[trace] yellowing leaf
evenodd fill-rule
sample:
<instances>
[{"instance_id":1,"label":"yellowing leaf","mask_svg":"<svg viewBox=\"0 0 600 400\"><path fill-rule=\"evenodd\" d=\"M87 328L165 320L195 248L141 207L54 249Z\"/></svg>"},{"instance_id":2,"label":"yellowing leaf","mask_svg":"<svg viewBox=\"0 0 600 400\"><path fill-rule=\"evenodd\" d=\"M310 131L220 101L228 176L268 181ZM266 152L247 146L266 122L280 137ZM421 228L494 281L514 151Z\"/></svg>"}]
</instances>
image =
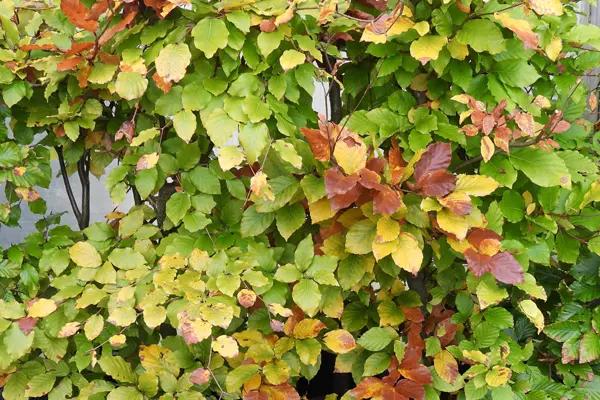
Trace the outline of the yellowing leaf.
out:
<instances>
[{"instance_id":1,"label":"yellowing leaf","mask_svg":"<svg viewBox=\"0 0 600 400\"><path fill-rule=\"evenodd\" d=\"M187 313L184 311L178 314L179 325L177 329L178 334L182 336L188 345L198 343L211 336L212 331L212 327L210 323L200 319L191 319Z\"/></svg>"},{"instance_id":2,"label":"yellowing leaf","mask_svg":"<svg viewBox=\"0 0 600 400\"><path fill-rule=\"evenodd\" d=\"M294 68L299 65L304 63L307 57L302 53L296 50L291 49L284 51L279 60L282 67L284 71L287 71Z\"/></svg>"},{"instance_id":3,"label":"yellowing leaf","mask_svg":"<svg viewBox=\"0 0 600 400\"><path fill-rule=\"evenodd\" d=\"M446 350L442 350L434 356L434 367L436 371L441 378L448 383L452 384L456 381L458 374L458 365L456 360L451 353Z\"/></svg>"},{"instance_id":4,"label":"yellowing leaf","mask_svg":"<svg viewBox=\"0 0 600 400\"><path fill-rule=\"evenodd\" d=\"M398 236L400 232L400 226L398 222L390 218L386 217L383 217L378 220L375 240L380 243L387 242L395 240Z\"/></svg>"},{"instance_id":5,"label":"yellowing leaf","mask_svg":"<svg viewBox=\"0 0 600 400\"><path fill-rule=\"evenodd\" d=\"M250 183L250 188L252 193L259 198L265 200L274 201L274 196L271 187L267 181L267 177L261 169L251 178Z\"/></svg>"},{"instance_id":6,"label":"yellowing leaf","mask_svg":"<svg viewBox=\"0 0 600 400\"><path fill-rule=\"evenodd\" d=\"M116 334L118 335L114 335L109 338L109 342L112 347L119 347L125 344L126 342L126 336L122 334Z\"/></svg>"},{"instance_id":7,"label":"yellowing leaf","mask_svg":"<svg viewBox=\"0 0 600 400\"><path fill-rule=\"evenodd\" d=\"M101 265L102 261L100 255L94 247L90 243L86 242L78 242L69 248L69 253L71 260L81 267L90 268L95 268Z\"/></svg>"},{"instance_id":8,"label":"yellowing leaf","mask_svg":"<svg viewBox=\"0 0 600 400\"><path fill-rule=\"evenodd\" d=\"M159 154L156 152L152 152L154 153L145 154L141 156L136 165L136 170L138 171L153 168L157 163L159 159Z\"/></svg>"},{"instance_id":9,"label":"yellowing leaf","mask_svg":"<svg viewBox=\"0 0 600 400\"><path fill-rule=\"evenodd\" d=\"M329 200L326 197L315 202L309 204L309 210L312 223L315 224L324 221L333 217L337 213L331 207Z\"/></svg>"},{"instance_id":10,"label":"yellowing leaf","mask_svg":"<svg viewBox=\"0 0 600 400\"><path fill-rule=\"evenodd\" d=\"M547 55L550 60L555 61L557 60L562 50L563 45L562 43L562 39L559 37L554 37L550 42L545 48L546 55Z\"/></svg>"},{"instance_id":11,"label":"yellowing leaf","mask_svg":"<svg viewBox=\"0 0 600 400\"><path fill-rule=\"evenodd\" d=\"M527 20L522 19L518 19L512 18L510 14L505 12L506 13L494 13L495 18L506 28L514 32L517 37L523 42L526 48L535 49L538 47L539 38L536 33L532 30L531 26Z\"/></svg>"},{"instance_id":12,"label":"yellowing leaf","mask_svg":"<svg viewBox=\"0 0 600 400\"><path fill-rule=\"evenodd\" d=\"M293 333L294 338L298 339L302 339L313 338L317 336L321 330L325 328L325 325L321 321L317 319L305 318L299 322L294 326Z\"/></svg>"},{"instance_id":13,"label":"yellowing leaf","mask_svg":"<svg viewBox=\"0 0 600 400\"><path fill-rule=\"evenodd\" d=\"M460 174L457 179L455 191L463 192L471 196L487 196L496 190L500 184L493 179L494 178L480 175L468 175Z\"/></svg>"},{"instance_id":14,"label":"yellowing leaf","mask_svg":"<svg viewBox=\"0 0 600 400\"><path fill-rule=\"evenodd\" d=\"M338 354L343 354L347 353L351 351L356 347L356 343L354 338L351 333L343 329L339 329L328 332L324 337L324 342L330 350Z\"/></svg>"},{"instance_id":15,"label":"yellowing leaf","mask_svg":"<svg viewBox=\"0 0 600 400\"><path fill-rule=\"evenodd\" d=\"M563 14L563 8L561 0L528 0L529 4L532 9L538 14L543 15L550 15L559 16Z\"/></svg>"},{"instance_id":16,"label":"yellowing leaf","mask_svg":"<svg viewBox=\"0 0 600 400\"><path fill-rule=\"evenodd\" d=\"M69 322L64 325L59 331L57 337L62 338L64 338L72 336L80 329L80 323L78 322Z\"/></svg>"},{"instance_id":17,"label":"yellowing leaf","mask_svg":"<svg viewBox=\"0 0 600 400\"><path fill-rule=\"evenodd\" d=\"M383 26L372 22L372 23L367 24L362 34L360 41L382 44L386 42L388 38L406 32L414 26L414 22L410 19L405 17L400 17L398 18L391 18L386 21ZM408 10L408 7L404 8Z\"/></svg>"},{"instance_id":18,"label":"yellowing leaf","mask_svg":"<svg viewBox=\"0 0 600 400\"><path fill-rule=\"evenodd\" d=\"M367 147L363 141L358 135L351 134L337 142L333 154L339 166L343 169L346 174L350 175L360 170L365 167L367 158Z\"/></svg>"},{"instance_id":19,"label":"yellowing leaf","mask_svg":"<svg viewBox=\"0 0 600 400\"><path fill-rule=\"evenodd\" d=\"M429 23L426 21L421 21L417 23L416 22L413 26L413 30L414 28L420 36L423 36L430 32L430 28Z\"/></svg>"},{"instance_id":20,"label":"yellowing leaf","mask_svg":"<svg viewBox=\"0 0 600 400\"><path fill-rule=\"evenodd\" d=\"M372 249L373 255L376 260L380 260L391 254L398 249L399 243L398 239L393 241L380 243L374 240L372 244Z\"/></svg>"},{"instance_id":21,"label":"yellowing leaf","mask_svg":"<svg viewBox=\"0 0 600 400\"><path fill-rule=\"evenodd\" d=\"M222 356L226 358L232 358L237 356L239 352L238 345L236 341L232 337L225 335L221 335L214 340L211 345L211 348Z\"/></svg>"},{"instance_id":22,"label":"yellowing leaf","mask_svg":"<svg viewBox=\"0 0 600 400\"><path fill-rule=\"evenodd\" d=\"M143 316L147 326L151 328L156 328L165 321L166 317L166 310L163 306L157 305L159 306L151 305L144 308Z\"/></svg>"},{"instance_id":23,"label":"yellowing leaf","mask_svg":"<svg viewBox=\"0 0 600 400\"><path fill-rule=\"evenodd\" d=\"M450 210L445 209L437 213L437 222L440 228L447 232L454 234L459 240L465 239L468 229L470 228L469 223L466 217L457 215L451 212Z\"/></svg>"},{"instance_id":24,"label":"yellowing leaf","mask_svg":"<svg viewBox=\"0 0 600 400\"><path fill-rule=\"evenodd\" d=\"M156 70L158 74L165 82L179 82L185 75L187 66L190 64L191 58L191 54L186 43L178 43L176 44L169 44L161 50L155 61Z\"/></svg>"},{"instance_id":25,"label":"yellowing leaf","mask_svg":"<svg viewBox=\"0 0 600 400\"><path fill-rule=\"evenodd\" d=\"M468 360L472 361L476 363L482 363L480 364L486 363L488 358L485 354L478 350L463 350L462 353L463 357Z\"/></svg>"},{"instance_id":26,"label":"yellowing leaf","mask_svg":"<svg viewBox=\"0 0 600 400\"><path fill-rule=\"evenodd\" d=\"M226 171L241 164L245 158L243 153L238 147L234 146L226 146L218 149L218 159L220 167L225 171Z\"/></svg>"},{"instance_id":27,"label":"yellowing leaf","mask_svg":"<svg viewBox=\"0 0 600 400\"><path fill-rule=\"evenodd\" d=\"M85 322L84 327L84 332L87 339L91 341L98 337L102 331L104 327L104 318L100 315L94 315L89 317L87 321Z\"/></svg>"},{"instance_id":28,"label":"yellowing leaf","mask_svg":"<svg viewBox=\"0 0 600 400\"><path fill-rule=\"evenodd\" d=\"M423 258L423 254L418 241L412 234L405 232L401 232L398 238L398 248L392 253L392 257L397 266L415 275L419 272Z\"/></svg>"},{"instance_id":29,"label":"yellowing leaf","mask_svg":"<svg viewBox=\"0 0 600 400\"><path fill-rule=\"evenodd\" d=\"M468 46L456 40L452 40L448 43L447 47L450 54L452 58L460 60L464 60L468 55L469 53Z\"/></svg>"},{"instance_id":30,"label":"yellowing leaf","mask_svg":"<svg viewBox=\"0 0 600 400\"><path fill-rule=\"evenodd\" d=\"M47 316L54 312L57 308L56 304L53 300L41 298L31 302L28 307L28 316L34 318L42 318Z\"/></svg>"},{"instance_id":31,"label":"yellowing leaf","mask_svg":"<svg viewBox=\"0 0 600 400\"><path fill-rule=\"evenodd\" d=\"M519 307L520 311L535 325L539 334L543 330L545 325L544 321L544 317L542 313L537 306L532 300L527 299L520 302Z\"/></svg>"},{"instance_id":32,"label":"yellowing leaf","mask_svg":"<svg viewBox=\"0 0 600 400\"><path fill-rule=\"evenodd\" d=\"M448 38L444 36L434 35L426 35L428 36L423 36L411 43L410 49L410 53L412 57L420 61L423 65L432 60L436 60L438 57L441 50L448 43Z\"/></svg>"},{"instance_id":33,"label":"yellowing leaf","mask_svg":"<svg viewBox=\"0 0 600 400\"><path fill-rule=\"evenodd\" d=\"M488 162L492 157L494 154L495 150L495 146L493 142L490 138L489 136L484 136L481 141L481 150L480 148L481 155L484 161L484 162Z\"/></svg>"},{"instance_id":34,"label":"yellowing leaf","mask_svg":"<svg viewBox=\"0 0 600 400\"><path fill-rule=\"evenodd\" d=\"M498 366L494 366L491 370L487 372L485 379L486 383L491 387L498 387L503 385L507 383L510 378L512 374L511 370L509 368L505 367Z\"/></svg>"}]
</instances>

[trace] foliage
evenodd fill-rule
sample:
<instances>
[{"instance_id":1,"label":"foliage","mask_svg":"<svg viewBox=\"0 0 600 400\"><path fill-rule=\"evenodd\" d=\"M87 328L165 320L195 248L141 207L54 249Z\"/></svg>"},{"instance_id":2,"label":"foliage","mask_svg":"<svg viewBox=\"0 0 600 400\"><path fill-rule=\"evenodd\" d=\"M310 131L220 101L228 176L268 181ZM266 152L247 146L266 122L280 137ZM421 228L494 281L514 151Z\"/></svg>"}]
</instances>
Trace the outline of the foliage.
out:
<instances>
[{"instance_id":1,"label":"foliage","mask_svg":"<svg viewBox=\"0 0 600 400\"><path fill-rule=\"evenodd\" d=\"M323 351L336 354L335 372L351 374L354 382L342 399L600 399L600 218L599 135L584 114L596 110L596 88L589 97L583 77L600 64L600 28L577 23L577 3L554 0L503 1L459 0L401 2L379 0L325 1L81 0L41 1L5 0L0 5L0 112L5 123L0 129L0 176L7 197L0 214L2 224L17 226L22 205L43 216L34 234L3 251L0 266L0 385L7 400L46 396L50 399L299 399L298 382L311 379L321 370ZM37 188L50 185L52 159L57 159L80 231L59 224L60 216L49 214ZM89 225L89 174L103 178L116 205L132 194L136 204L127 214L116 211ZM315 84L328 92L327 115L319 116L312 108ZM75 171L84 189L79 205L68 180Z\"/></svg>"}]
</instances>

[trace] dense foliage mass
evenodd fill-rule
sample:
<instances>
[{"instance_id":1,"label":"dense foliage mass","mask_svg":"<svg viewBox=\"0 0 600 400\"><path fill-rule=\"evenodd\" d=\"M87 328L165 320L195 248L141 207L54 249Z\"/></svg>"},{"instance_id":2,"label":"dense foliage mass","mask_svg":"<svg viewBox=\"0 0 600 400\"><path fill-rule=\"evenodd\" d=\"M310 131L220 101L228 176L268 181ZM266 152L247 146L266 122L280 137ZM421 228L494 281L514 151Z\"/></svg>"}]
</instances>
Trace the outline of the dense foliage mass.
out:
<instances>
[{"instance_id":1,"label":"dense foliage mass","mask_svg":"<svg viewBox=\"0 0 600 400\"><path fill-rule=\"evenodd\" d=\"M335 354L335 372L351 374L352 382L342 399L600 399L600 183L598 171L600 137L588 115L596 110L596 88L587 88L584 79L600 62L600 28L577 23L578 4L556 0L438 0L407 2L388 0L227 0L211 2L202 0L3 0L0 5L0 115L0 178L7 198L0 208L1 224L17 226L22 206L41 216L36 233L0 253L0 386L5 400L41 397L60 399L300 399L302 384L324 368L324 356ZM132 195L136 205L126 213L114 211L102 222L90 221L89 180L103 176L115 205ZM60 224L60 215L49 214L38 190L53 179L63 179L80 232ZM316 88L327 92L326 114L318 116L312 106ZM81 198L70 188L73 178L82 184Z\"/></svg>"}]
</instances>

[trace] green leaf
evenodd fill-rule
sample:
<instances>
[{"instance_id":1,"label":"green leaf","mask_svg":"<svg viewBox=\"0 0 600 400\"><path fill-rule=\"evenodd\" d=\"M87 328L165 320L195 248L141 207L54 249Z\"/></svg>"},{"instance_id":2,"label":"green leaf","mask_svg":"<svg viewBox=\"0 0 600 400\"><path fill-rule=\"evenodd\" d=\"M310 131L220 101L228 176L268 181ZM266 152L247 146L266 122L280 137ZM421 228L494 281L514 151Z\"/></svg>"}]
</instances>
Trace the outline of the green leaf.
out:
<instances>
[{"instance_id":1,"label":"green leaf","mask_svg":"<svg viewBox=\"0 0 600 400\"><path fill-rule=\"evenodd\" d=\"M296 305L302 309L306 314L312 317L318 311L321 299L321 295L318 284L312 280L308 279L301 279L294 287L292 293L292 297Z\"/></svg>"},{"instance_id":2,"label":"green leaf","mask_svg":"<svg viewBox=\"0 0 600 400\"><path fill-rule=\"evenodd\" d=\"M145 265L146 261L142 254L132 248L117 248L112 251L108 257L109 261L116 267L120 269L126 270L130 270Z\"/></svg>"},{"instance_id":3,"label":"green leaf","mask_svg":"<svg viewBox=\"0 0 600 400\"><path fill-rule=\"evenodd\" d=\"M367 331L358 339L357 343L365 349L371 351L381 351L390 344L392 340L396 339L398 335L393 329L389 328L373 327Z\"/></svg>"},{"instance_id":4,"label":"green leaf","mask_svg":"<svg viewBox=\"0 0 600 400\"><path fill-rule=\"evenodd\" d=\"M260 213L256 210L256 206L254 205L245 210L242 216L241 224L240 229L240 233L245 237L249 237L258 235L262 233L270 226L274 219L274 213Z\"/></svg>"},{"instance_id":5,"label":"green leaf","mask_svg":"<svg viewBox=\"0 0 600 400\"><path fill-rule=\"evenodd\" d=\"M203 18L194 27L191 32L194 42L195 47L202 51L207 58L212 58L217 50L225 48L228 44L229 32L225 23L223 20L214 18Z\"/></svg>"},{"instance_id":6,"label":"green leaf","mask_svg":"<svg viewBox=\"0 0 600 400\"><path fill-rule=\"evenodd\" d=\"M202 123L214 145L218 147L222 147L226 145L233 136L238 127L238 122L230 118L226 112L223 109L219 108L208 112L206 111L201 111L200 115Z\"/></svg>"},{"instance_id":7,"label":"green leaf","mask_svg":"<svg viewBox=\"0 0 600 400\"><path fill-rule=\"evenodd\" d=\"M279 232L286 240L305 223L306 217L306 213L304 207L299 203L294 203L296 204L286 206L280 209L276 213L276 225Z\"/></svg>"},{"instance_id":8,"label":"green leaf","mask_svg":"<svg viewBox=\"0 0 600 400\"><path fill-rule=\"evenodd\" d=\"M592 362L600 358L600 335L593 331L589 331L584 333L580 340L579 359L580 363Z\"/></svg>"},{"instance_id":9,"label":"green leaf","mask_svg":"<svg viewBox=\"0 0 600 400\"><path fill-rule=\"evenodd\" d=\"M510 160L515 168L521 171L535 184L542 187L561 186L567 188L571 188L571 180L569 172L563 160L555 153L551 153L540 149L530 148L522 148L511 151Z\"/></svg>"},{"instance_id":10,"label":"green leaf","mask_svg":"<svg viewBox=\"0 0 600 400\"><path fill-rule=\"evenodd\" d=\"M179 223L184 216L190 208L191 204L190 195L186 193L175 193L167 202L166 213L167 211L167 217L175 224Z\"/></svg>"},{"instance_id":11,"label":"green leaf","mask_svg":"<svg viewBox=\"0 0 600 400\"><path fill-rule=\"evenodd\" d=\"M511 59L498 62L494 68L498 75L501 81L508 85L520 88L529 86L536 82L540 77L536 69L525 60L517 59Z\"/></svg>"},{"instance_id":12,"label":"green leaf","mask_svg":"<svg viewBox=\"0 0 600 400\"><path fill-rule=\"evenodd\" d=\"M239 133L239 140L249 163L254 163L260 160L260 156L262 155L268 144L270 139L267 125L263 123L257 124L245 124Z\"/></svg>"},{"instance_id":13,"label":"green leaf","mask_svg":"<svg viewBox=\"0 0 600 400\"><path fill-rule=\"evenodd\" d=\"M190 173L190 178L197 190L203 193L210 194L221 194L221 189L220 182L218 178L214 172L208 168L204 167L196 166Z\"/></svg>"},{"instance_id":14,"label":"green leaf","mask_svg":"<svg viewBox=\"0 0 600 400\"><path fill-rule=\"evenodd\" d=\"M3 342L6 349L6 352L16 360L26 354L32 346L34 337L34 333L30 333L29 335L26 335L22 332L17 323L13 323L11 326L4 334Z\"/></svg>"},{"instance_id":15,"label":"green leaf","mask_svg":"<svg viewBox=\"0 0 600 400\"><path fill-rule=\"evenodd\" d=\"M111 390L107 397L107 400L143 400L144 396L134 387L128 386L122 386Z\"/></svg>"},{"instance_id":16,"label":"green leaf","mask_svg":"<svg viewBox=\"0 0 600 400\"><path fill-rule=\"evenodd\" d=\"M35 375L31 378L27 384L26 396L35 397L39 397L44 396L50 392L53 387L56 380L56 375L53 373L44 373Z\"/></svg>"},{"instance_id":17,"label":"green leaf","mask_svg":"<svg viewBox=\"0 0 600 400\"><path fill-rule=\"evenodd\" d=\"M230 371L227 375L225 382L225 387L228 392L239 392L242 385L255 375L260 369L258 365L252 364L246 364L237 367Z\"/></svg>"},{"instance_id":18,"label":"green leaf","mask_svg":"<svg viewBox=\"0 0 600 400\"><path fill-rule=\"evenodd\" d=\"M498 204L501 211L505 218L511 222L515 223L520 221L524 218L525 206L524 200L518 192L510 190L504 192L501 200Z\"/></svg>"},{"instance_id":19,"label":"green leaf","mask_svg":"<svg viewBox=\"0 0 600 400\"><path fill-rule=\"evenodd\" d=\"M7 382L3 388L2 395L5 400L21 400L26 399L25 392L27 388L28 379L27 375L23 372L16 371L15 373L9 375Z\"/></svg>"},{"instance_id":20,"label":"green leaf","mask_svg":"<svg viewBox=\"0 0 600 400\"><path fill-rule=\"evenodd\" d=\"M517 171L513 167L509 160L503 156L495 155L489 162L480 164L480 173L483 175L489 176L505 187L512 188L512 186L515 182L517 178Z\"/></svg>"},{"instance_id":21,"label":"green leaf","mask_svg":"<svg viewBox=\"0 0 600 400\"><path fill-rule=\"evenodd\" d=\"M263 32L259 33L257 40L257 44L260 51L263 56L266 57L272 52L279 47L280 44L283 39L284 35L282 30L277 30L273 32Z\"/></svg>"},{"instance_id":22,"label":"green leaf","mask_svg":"<svg viewBox=\"0 0 600 400\"><path fill-rule=\"evenodd\" d=\"M345 242L346 249L349 253L358 254L369 254L372 250L372 243L376 234L376 226L369 220L363 220L352 224L346 236L346 244Z\"/></svg>"},{"instance_id":23,"label":"green leaf","mask_svg":"<svg viewBox=\"0 0 600 400\"><path fill-rule=\"evenodd\" d=\"M191 60L191 54L186 43L178 43L176 44L169 44L162 49L155 61L156 70L159 76L168 82L178 82L185 76L186 70Z\"/></svg>"},{"instance_id":24,"label":"green leaf","mask_svg":"<svg viewBox=\"0 0 600 400\"><path fill-rule=\"evenodd\" d=\"M115 89L117 94L126 100L133 100L142 97L147 89L148 83L147 79L138 73L136 72L120 72L117 77L115 84Z\"/></svg>"},{"instance_id":25,"label":"green leaf","mask_svg":"<svg viewBox=\"0 0 600 400\"><path fill-rule=\"evenodd\" d=\"M287 71L294 68L299 65L304 63L307 57L302 53L296 50L285 50L279 60L282 67L284 71Z\"/></svg>"},{"instance_id":26,"label":"green leaf","mask_svg":"<svg viewBox=\"0 0 600 400\"><path fill-rule=\"evenodd\" d=\"M309 234L299 243L294 254L295 258L295 262L297 266L300 271L304 271L308 269L312 262L314 257L314 244L312 239L312 235Z\"/></svg>"},{"instance_id":27,"label":"green leaf","mask_svg":"<svg viewBox=\"0 0 600 400\"><path fill-rule=\"evenodd\" d=\"M385 371L388 367L390 363L391 359L391 355L381 352L370 355L366 360L364 366L363 376L372 376L377 375Z\"/></svg>"},{"instance_id":28,"label":"green leaf","mask_svg":"<svg viewBox=\"0 0 600 400\"><path fill-rule=\"evenodd\" d=\"M196 117L192 111L183 110L174 115L173 121L173 125L176 132L179 137L188 144L193 135L196 129L197 123Z\"/></svg>"},{"instance_id":29,"label":"green leaf","mask_svg":"<svg viewBox=\"0 0 600 400\"><path fill-rule=\"evenodd\" d=\"M302 157L298 153L295 148L292 144L284 140L276 140L272 146L273 148L281 158L284 161L290 164L295 168L298 169L302 168Z\"/></svg>"},{"instance_id":30,"label":"green leaf","mask_svg":"<svg viewBox=\"0 0 600 400\"><path fill-rule=\"evenodd\" d=\"M114 379L119 382L128 383L136 383L137 377L130 364L126 361L120 356L105 355L103 354L98 363L100 367L103 371Z\"/></svg>"},{"instance_id":31,"label":"green leaf","mask_svg":"<svg viewBox=\"0 0 600 400\"><path fill-rule=\"evenodd\" d=\"M158 172L156 168L142 170L137 172L135 178L135 186L142 200L145 200L154 190L158 177Z\"/></svg>"},{"instance_id":32,"label":"green leaf","mask_svg":"<svg viewBox=\"0 0 600 400\"><path fill-rule=\"evenodd\" d=\"M460 42L468 45L477 52L482 52L486 51L492 54L497 54L505 50L505 41L502 33L499 27L493 22L487 19L473 19L466 22L456 36L456 39Z\"/></svg>"}]
</instances>

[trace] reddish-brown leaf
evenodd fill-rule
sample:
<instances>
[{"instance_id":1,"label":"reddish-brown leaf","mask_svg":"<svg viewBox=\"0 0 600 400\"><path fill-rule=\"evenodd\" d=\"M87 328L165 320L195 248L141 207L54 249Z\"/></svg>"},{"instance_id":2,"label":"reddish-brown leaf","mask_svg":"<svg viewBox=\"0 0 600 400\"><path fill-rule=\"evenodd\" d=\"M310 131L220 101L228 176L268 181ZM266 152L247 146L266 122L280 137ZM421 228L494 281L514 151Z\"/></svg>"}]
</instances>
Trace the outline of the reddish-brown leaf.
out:
<instances>
[{"instance_id":1,"label":"reddish-brown leaf","mask_svg":"<svg viewBox=\"0 0 600 400\"><path fill-rule=\"evenodd\" d=\"M495 119L493 115L488 114L483 118L482 125L482 130L485 135L489 135L495 127L496 123Z\"/></svg>"},{"instance_id":2,"label":"reddish-brown leaf","mask_svg":"<svg viewBox=\"0 0 600 400\"><path fill-rule=\"evenodd\" d=\"M427 149L415 166L415 170L414 175L417 182L428 173L438 170L445 170L449 167L451 160L451 144L440 142L429 145Z\"/></svg>"},{"instance_id":3,"label":"reddish-brown leaf","mask_svg":"<svg viewBox=\"0 0 600 400\"><path fill-rule=\"evenodd\" d=\"M343 209L348 207L356 202L360 198L363 189L357 185L350 190L344 194L336 195L330 198L330 204L331 208L335 211Z\"/></svg>"},{"instance_id":4,"label":"reddish-brown leaf","mask_svg":"<svg viewBox=\"0 0 600 400\"><path fill-rule=\"evenodd\" d=\"M467 215L471 213L472 208L472 204L470 196L464 193L454 192L443 198L438 198L438 201L445 207L457 215Z\"/></svg>"},{"instance_id":5,"label":"reddish-brown leaf","mask_svg":"<svg viewBox=\"0 0 600 400\"><path fill-rule=\"evenodd\" d=\"M534 120L532 115L528 113L522 112L514 112L514 120L521 131L528 136L535 136L534 129Z\"/></svg>"},{"instance_id":6,"label":"reddish-brown leaf","mask_svg":"<svg viewBox=\"0 0 600 400\"><path fill-rule=\"evenodd\" d=\"M401 309L404 314L404 315L408 321L419 323L424 321L424 317L423 313L419 308L413 307L402 307Z\"/></svg>"},{"instance_id":7,"label":"reddish-brown leaf","mask_svg":"<svg viewBox=\"0 0 600 400\"><path fill-rule=\"evenodd\" d=\"M384 170L386 164L386 160L382 158L369 158L371 159L367 160L365 168L380 175Z\"/></svg>"},{"instance_id":8,"label":"reddish-brown leaf","mask_svg":"<svg viewBox=\"0 0 600 400\"><path fill-rule=\"evenodd\" d=\"M488 229L482 228L474 228L468 233L467 239L471 245L481 252L483 247L489 246L489 241L494 241L499 243L503 239L500 235L493 231Z\"/></svg>"},{"instance_id":9,"label":"reddish-brown leaf","mask_svg":"<svg viewBox=\"0 0 600 400\"><path fill-rule=\"evenodd\" d=\"M377 193L374 198L374 209L375 213L389 215L393 214L400 208L401 204L400 198L399 194L388 186L383 186Z\"/></svg>"},{"instance_id":10,"label":"reddish-brown leaf","mask_svg":"<svg viewBox=\"0 0 600 400\"><path fill-rule=\"evenodd\" d=\"M110 0L96 0L96 2L91 6L90 10L87 15L88 19L94 20L98 20L101 15L108 10L110 4Z\"/></svg>"},{"instance_id":11,"label":"reddish-brown leaf","mask_svg":"<svg viewBox=\"0 0 600 400\"><path fill-rule=\"evenodd\" d=\"M270 18L272 19L266 19L261 21L259 25L261 32L264 32L269 33L274 31L277 29L277 25L275 23L275 18Z\"/></svg>"},{"instance_id":12,"label":"reddish-brown leaf","mask_svg":"<svg viewBox=\"0 0 600 400\"><path fill-rule=\"evenodd\" d=\"M101 46L109 41L113 36L122 31L133 21L136 16L138 12L138 8L137 4L134 3L126 5L121 19L116 23L110 26L100 37L98 41L99 45Z\"/></svg>"},{"instance_id":13,"label":"reddish-brown leaf","mask_svg":"<svg viewBox=\"0 0 600 400\"><path fill-rule=\"evenodd\" d=\"M36 318L31 317L27 316L27 317L20 318L18 321L18 325L20 329L25 335L29 335L29 334L35 327L37 323L38 319Z\"/></svg>"},{"instance_id":14,"label":"reddish-brown leaf","mask_svg":"<svg viewBox=\"0 0 600 400\"><path fill-rule=\"evenodd\" d=\"M344 175L338 168L329 168L325 173L324 179L326 191L329 198L339 195L347 193L351 190L354 189L359 179L359 176L355 174L348 176Z\"/></svg>"},{"instance_id":15,"label":"reddish-brown leaf","mask_svg":"<svg viewBox=\"0 0 600 400\"><path fill-rule=\"evenodd\" d=\"M404 377L422 385L428 384L432 382L431 372L425 365L420 365L415 368L411 369L401 369L400 372Z\"/></svg>"},{"instance_id":16,"label":"reddish-brown leaf","mask_svg":"<svg viewBox=\"0 0 600 400\"><path fill-rule=\"evenodd\" d=\"M479 277L488 272L489 272L491 257L479 253L473 249L467 249L464 254L468 266L471 271L475 276Z\"/></svg>"},{"instance_id":17,"label":"reddish-brown leaf","mask_svg":"<svg viewBox=\"0 0 600 400\"><path fill-rule=\"evenodd\" d=\"M329 160L331 156L331 152L329 140L327 136L319 129L305 128L301 128L300 130L307 140L310 146L314 156L317 160L325 162Z\"/></svg>"},{"instance_id":18,"label":"reddish-brown leaf","mask_svg":"<svg viewBox=\"0 0 600 400\"><path fill-rule=\"evenodd\" d=\"M76 57L67 58L60 61L57 65L57 71L61 72L73 70L84 60L84 58L80 56L74 56Z\"/></svg>"},{"instance_id":19,"label":"reddish-brown leaf","mask_svg":"<svg viewBox=\"0 0 600 400\"><path fill-rule=\"evenodd\" d=\"M95 32L98 28L98 23L97 19L91 19L89 16L89 11L87 7L78 0L61 0L60 6L63 13L72 24L80 28L91 32Z\"/></svg>"},{"instance_id":20,"label":"reddish-brown leaf","mask_svg":"<svg viewBox=\"0 0 600 400\"><path fill-rule=\"evenodd\" d=\"M442 197L447 195L455 189L456 185L456 176L444 169L439 169L428 173L427 173L418 180L415 188L423 195L428 196Z\"/></svg>"},{"instance_id":21,"label":"reddish-brown leaf","mask_svg":"<svg viewBox=\"0 0 600 400\"><path fill-rule=\"evenodd\" d=\"M407 397L399 392L394 386L387 386L387 385L383 387L381 392L381 396L383 400L409 400L409 397Z\"/></svg>"},{"instance_id":22,"label":"reddish-brown leaf","mask_svg":"<svg viewBox=\"0 0 600 400\"><path fill-rule=\"evenodd\" d=\"M412 399L421 400L425 398L425 393L424 386L413 381L406 379L401 379L396 385L396 390L400 393Z\"/></svg>"},{"instance_id":23,"label":"reddish-brown leaf","mask_svg":"<svg viewBox=\"0 0 600 400\"><path fill-rule=\"evenodd\" d=\"M466 124L468 125L464 125L461 129L465 134L466 135L470 137L475 136L479 133L479 128L476 126L472 124Z\"/></svg>"},{"instance_id":24,"label":"reddish-brown leaf","mask_svg":"<svg viewBox=\"0 0 600 400\"><path fill-rule=\"evenodd\" d=\"M508 284L517 284L523 282L523 269L511 253L507 252L500 252L492 257L490 265L490 272L495 276L498 281Z\"/></svg>"},{"instance_id":25,"label":"reddish-brown leaf","mask_svg":"<svg viewBox=\"0 0 600 400\"><path fill-rule=\"evenodd\" d=\"M437 326L436 331L436 335L439 339L442 346L445 347L449 345L454 339L456 335L457 329L457 325L452 322L451 318L446 318L440 322Z\"/></svg>"},{"instance_id":26,"label":"reddish-brown leaf","mask_svg":"<svg viewBox=\"0 0 600 400\"><path fill-rule=\"evenodd\" d=\"M397 142L394 138L392 141L392 146L388 154L388 161L390 170L391 180L391 184L395 185L399 183L402 177L406 163L402 157L402 153L397 144Z\"/></svg>"},{"instance_id":27,"label":"reddish-brown leaf","mask_svg":"<svg viewBox=\"0 0 600 400\"><path fill-rule=\"evenodd\" d=\"M42 50L49 51L53 51L57 50L56 46L53 44L49 43L39 44L34 43L32 44L27 44L21 45L20 44L19 49L23 51Z\"/></svg>"},{"instance_id":28,"label":"reddish-brown leaf","mask_svg":"<svg viewBox=\"0 0 600 400\"><path fill-rule=\"evenodd\" d=\"M359 182L364 188L371 189L379 190L384 186L380 183L381 177L377 173L369 169L365 168L359 171Z\"/></svg>"},{"instance_id":29,"label":"reddish-brown leaf","mask_svg":"<svg viewBox=\"0 0 600 400\"><path fill-rule=\"evenodd\" d=\"M131 120L127 120L123 122L118 130L115 135L115 141L117 141L123 138L127 138L126 139L130 144L135 134L135 123Z\"/></svg>"},{"instance_id":30,"label":"reddish-brown leaf","mask_svg":"<svg viewBox=\"0 0 600 400\"><path fill-rule=\"evenodd\" d=\"M88 42L75 42L71 43L71 45L70 49L65 52L65 55L71 55L78 54L82 52L93 48L95 44L95 43L90 41Z\"/></svg>"},{"instance_id":31,"label":"reddish-brown leaf","mask_svg":"<svg viewBox=\"0 0 600 400\"><path fill-rule=\"evenodd\" d=\"M353 389L349 392L354 398L359 399L367 399L376 396L380 395L381 391L385 386L383 382L379 379L374 377L369 377L364 379Z\"/></svg>"},{"instance_id":32,"label":"reddish-brown leaf","mask_svg":"<svg viewBox=\"0 0 600 400\"><path fill-rule=\"evenodd\" d=\"M172 84L170 81L168 82L163 79L156 71L152 76L152 78L158 88L165 94L169 92L172 86Z\"/></svg>"}]
</instances>

